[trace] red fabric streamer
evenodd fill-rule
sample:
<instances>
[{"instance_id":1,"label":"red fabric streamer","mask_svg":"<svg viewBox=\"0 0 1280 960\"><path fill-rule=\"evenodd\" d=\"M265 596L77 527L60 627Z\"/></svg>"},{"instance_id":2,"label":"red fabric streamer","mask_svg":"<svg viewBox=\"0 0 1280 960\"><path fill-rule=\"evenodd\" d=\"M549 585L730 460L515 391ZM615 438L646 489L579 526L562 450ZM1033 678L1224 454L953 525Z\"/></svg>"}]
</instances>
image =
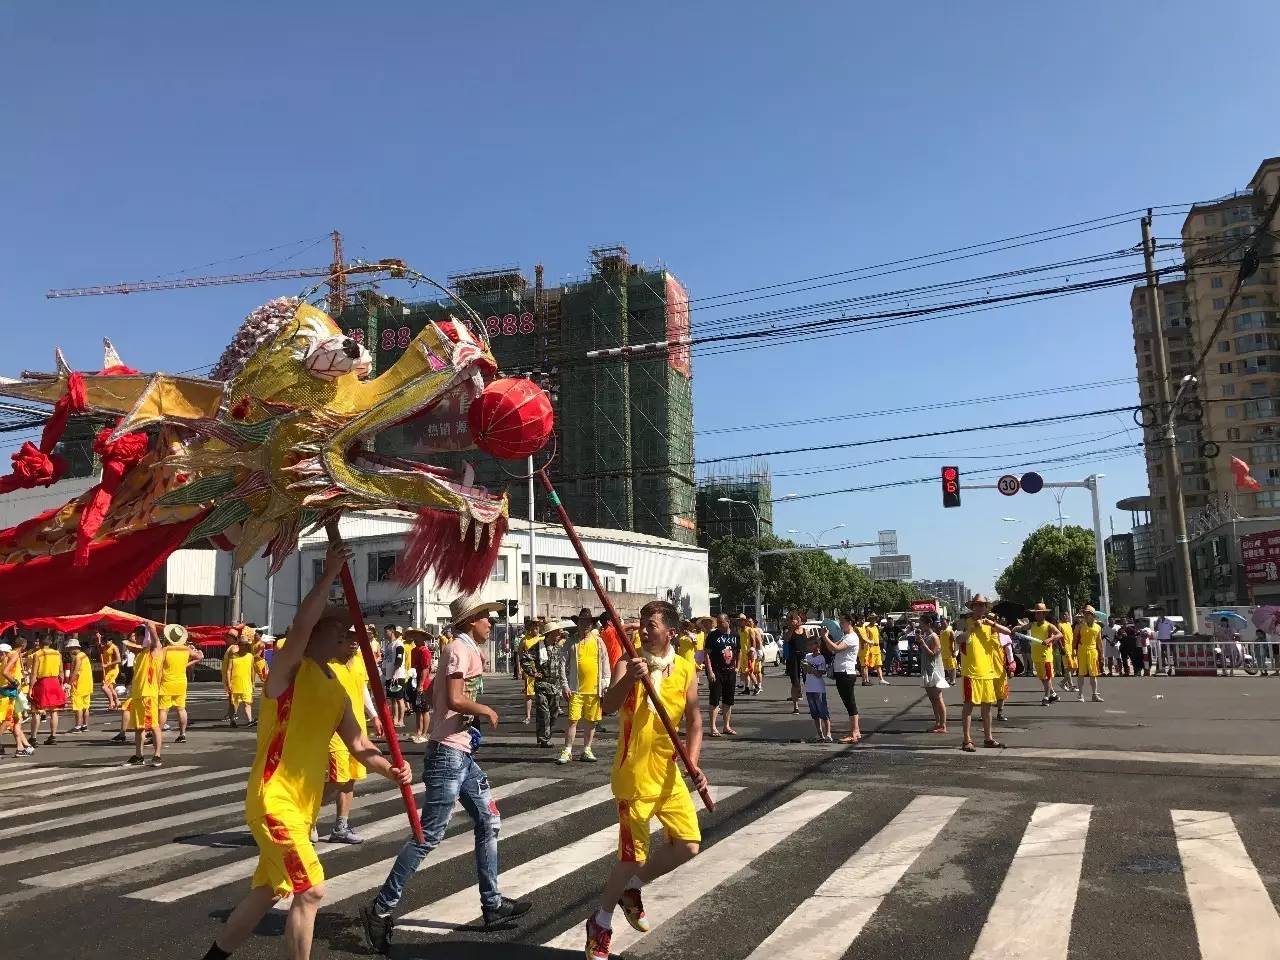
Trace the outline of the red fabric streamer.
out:
<instances>
[{"instance_id":1,"label":"red fabric streamer","mask_svg":"<svg viewBox=\"0 0 1280 960\"><path fill-rule=\"evenodd\" d=\"M86 393L83 375L77 372L69 374L66 392L56 403L52 414L43 427L39 447L27 442L12 458L14 466L11 474L0 479L0 495L18 489L30 489L36 486L49 486L58 481L66 472L68 465L62 457L51 453L63 436L69 416L73 413L82 413L86 408Z\"/></svg>"},{"instance_id":2,"label":"red fabric streamer","mask_svg":"<svg viewBox=\"0 0 1280 960\"><path fill-rule=\"evenodd\" d=\"M468 530L465 536L459 537L459 518L456 513L424 508L419 513L413 529L407 537L404 552L394 572L395 577L403 586L417 583L430 573L440 586L455 586L465 594L472 594L487 582L501 548L501 541L507 529L507 517L501 516L491 525L488 541L476 548L472 531Z\"/></svg>"},{"instance_id":3,"label":"red fabric streamer","mask_svg":"<svg viewBox=\"0 0 1280 960\"><path fill-rule=\"evenodd\" d=\"M1248 463L1236 457L1232 457L1230 466L1235 479L1235 484L1238 489L1245 489L1256 493L1261 490L1261 484L1251 476L1251 469Z\"/></svg>"},{"instance_id":4,"label":"red fabric streamer","mask_svg":"<svg viewBox=\"0 0 1280 960\"><path fill-rule=\"evenodd\" d=\"M79 517L74 561L77 568L88 565L91 542L104 521L123 476L146 455L149 447L148 437L142 433L128 433L113 441L109 439L113 428L103 428L95 438L93 450L102 460L102 481L93 489Z\"/></svg>"},{"instance_id":5,"label":"red fabric streamer","mask_svg":"<svg viewBox=\"0 0 1280 960\"><path fill-rule=\"evenodd\" d=\"M623 647L617 631L611 622L603 629L601 637L607 651L610 667L614 666L623 655Z\"/></svg>"}]
</instances>

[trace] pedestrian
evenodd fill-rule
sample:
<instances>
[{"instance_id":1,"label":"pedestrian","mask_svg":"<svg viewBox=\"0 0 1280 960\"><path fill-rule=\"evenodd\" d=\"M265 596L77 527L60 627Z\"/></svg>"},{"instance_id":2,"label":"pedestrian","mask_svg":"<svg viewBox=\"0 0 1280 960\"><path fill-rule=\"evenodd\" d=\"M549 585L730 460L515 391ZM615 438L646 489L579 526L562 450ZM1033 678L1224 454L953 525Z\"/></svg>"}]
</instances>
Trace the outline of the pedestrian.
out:
<instances>
[{"instance_id":1,"label":"pedestrian","mask_svg":"<svg viewBox=\"0 0 1280 960\"><path fill-rule=\"evenodd\" d=\"M739 684L737 691L749 695L752 690L752 673L751 664L754 635L749 626L749 619L744 612L739 612L735 619L734 630L739 642L737 657L738 680Z\"/></svg>"},{"instance_id":2,"label":"pedestrian","mask_svg":"<svg viewBox=\"0 0 1280 960\"><path fill-rule=\"evenodd\" d=\"M262 727L245 797L246 822L260 853L248 895L234 908L203 960L224 960L249 937L272 906L284 896L293 896L284 930L285 953L293 960L309 958L316 914L323 897L324 873L310 836L325 787L330 738L337 731L353 757L393 783L406 784L412 780L408 764L394 768L360 730L346 691L329 665L341 645L351 618L346 608L327 608L329 589L352 554L343 546L330 546L315 585L300 604L285 643L276 651L262 701Z\"/></svg>"},{"instance_id":3,"label":"pedestrian","mask_svg":"<svg viewBox=\"0 0 1280 960\"><path fill-rule=\"evenodd\" d=\"M870 677L873 672L877 675L882 685L889 685L884 676L883 665L884 660L881 645L880 629L873 615L866 615L863 620L862 629L864 640L861 647L863 685L870 685Z\"/></svg>"},{"instance_id":4,"label":"pedestrian","mask_svg":"<svg viewBox=\"0 0 1280 960\"><path fill-rule=\"evenodd\" d=\"M367 770L336 729L329 740L327 774L321 805L333 800L335 808L335 823L325 842L358 845L364 840L351 829L350 820L356 782L366 780ZM338 681L346 695L351 715L355 720L361 737L367 740L369 724L373 725L375 736L382 737L383 731L368 685L368 677L355 628L351 625L334 646L326 663L329 670Z\"/></svg>"},{"instance_id":5,"label":"pedestrian","mask_svg":"<svg viewBox=\"0 0 1280 960\"><path fill-rule=\"evenodd\" d=\"M956 657L954 631L947 617L941 615L938 619L939 630L938 635L942 651L942 659L946 678L949 684L955 684L958 664Z\"/></svg>"},{"instance_id":6,"label":"pedestrian","mask_svg":"<svg viewBox=\"0 0 1280 960\"><path fill-rule=\"evenodd\" d=\"M66 698L62 683L63 671L62 654L54 647L54 631L47 631L40 636L39 645L32 656L31 682L31 742L37 738L40 717L48 713L50 724L50 734L43 743L50 745L56 744L59 711L66 706Z\"/></svg>"},{"instance_id":7,"label":"pedestrian","mask_svg":"<svg viewBox=\"0 0 1280 960\"><path fill-rule=\"evenodd\" d=\"M529 726L533 721L533 713L535 697L533 678L523 672L524 652L540 643L542 638L532 617L525 617L524 622L524 633L516 650L515 663L515 671L517 679L522 681L524 690L525 710L524 724Z\"/></svg>"},{"instance_id":8,"label":"pedestrian","mask_svg":"<svg viewBox=\"0 0 1280 960\"><path fill-rule=\"evenodd\" d=\"M723 734L736 736L737 732L732 726L731 718L735 699L739 639L730 629L727 615L721 614L716 620L716 628L706 639L705 654L714 679L710 689L710 736L718 738L721 734L719 719L723 713ZM795 645L805 635L801 634L792 641ZM803 656L799 666L803 672Z\"/></svg>"},{"instance_id":9,"label":"pedestrian","mask_svg":"<svg viewBox=\"0 0 1280 960\"><path fill-rule=\"evenodd\" d=\"M429 644L431 637L425 630L414 628L406 631L406 636L412 637L413 645L410 658L410 669L414 676L415 690L413 701L413 709L415 716L415 731L411 738L413 743L426 743L431 711L431 689L433 681L433 659Z\"/></svg>"},{"instance_id":10,"label":"pedestrian","mask_svg":"<svg viewBox=\"0 0 1280 960\"><path fill-rule=\"evenodd\" d=\"M22 684L23 675L22 658L26 639L16 635L17 649L9 643L0 643L0 735L11 731L14 738L16 755L20 757L34 754L34 748L29 742L22 727L22 713L18 705L23 701ZM3 744L0 744L0 757L4 751Z\"/></svg>"},{"instance_id":11,"label":"pedestrian","mask_svg":"<svg viewBox=\"0 0 1280 960\"><path fill-rule=\"evenodd\" d=\"M1053 688L1054 671L1053 654L1055 646L1063 641L1063 636L1058 626L1048 620L1049 609L1041 600L1036 606L1030 608L1031 620L1025 627L1026 633L1030 640L1031 658L1036 675L1042 686L1042 706L1047 706L1058 701L1058 696Z\"/></svg>"},{"instance_id":12,"label":"pedestrian","mask_svg":"<svg viewBox=\"0 0 1280 960\"><path fill-rule=\"evenodd\" d=\"M685 659L695 667L699 665L701 660L700 656L701 650L697 636L697 629L692 620L685 619L681 621L681 626L677 641L677 655ZM699 671L695 669L695 678Z\"/></svg>"},{"instance_id":13,"label":"pedestrian","mask_svg":"<svg viewBox=\"0 0 1280 960\"><path fill-rule=\"evenodd\" d=\"M792 704L792 714L799 714L798 704L802 694L802 663L807 642L807 638L803 631L804 611L794 610L789 612L782 642L782 653L785 664L785 669L791 685L789 698ZM718 736L718 732L713 726L710 736Z\"/></svg>"},{"instance_id":14,"label":"pedestrian","mask_svg":"<svg viewBox=\"0 0 1280 960\"><path fill-rule=\"evenodd\" d=\"M1001 647L1000 656L997 660L997 677L995 681L996 693L996 720L1005 723L1008 719L1004 711L1005 704L1008 699L1010 690L1010 680L1016 671L1016 662L1013 650L1013 636L1011 631L999 634Z\"/></svg>"},{"instance_id":15,"label":"pedestrian","mask_svg":"<svg viewBox=\"0 0 1280 960\"><path fill-rule=\"evenodd\" d=\"M113 640L105 637L101 632L96 632L95 637L95 642L102 669L102 688L107 700L108 709L114 711L120 708L119 694L116 689L116 682L120 672L121 657L119 649Z\"/></svg>"},{"instance_id":16,"label":"pedestrian","mask_svg":"<svg viewBox=\"0 0 1280 960\"><path fill-rule=\"evenodd\" d=\"M854 614L846 613L840 620L843 635L837 640L831 641L828 648L833 653L831 664L838 693L849 717L850 729L848 735L840 739L841 743L857 743L861 740L860 719L855 697L856 681L858 674L858 658L861 639L856 629Z\"/></svg>"},{"instance_id":17,"label":"pedestrian","mask_svg":"<svg viewBox=\"0 0 1280 960\"><path fill-rule=\"evenodd\" d=\"M992 736L992 706L996 700L995 681L998 669L997 662L1003 655L999 635L1009 630L990 617L990 601L981 593L968 600L970 611L957 638L962 657L964 704L962 709L963 751L975 752L971 731L972 714L975 706L980 709L985 748L1003 748L1003 744Z\"/></svg>"},{"instance_id":18,"label":"pedestrian","mask_svg":"<svg viewBox=\"0 0 1280 960\"><path fill-rule=\"evenodd\" d=\"M188 686L188 668L203 659L202 651L188 644L189 636L186 628L178 624L165 625L163 634L166 645L163 651L158 707L162 730L168 730L167 716L170 709L177 709L178 733L174 743L185 743L189 720L186 705Z\"/></svg>"},{"instance_id":19,"label":"pedestrian","mask_svg":"<svg viewBox=\"0 0 1280 960\"><path fill-rule=\"evenodd\" d=\"M596 725L601 721L601 697L609 685L610 665L607 649L595 625L596 621L590 610L584 607L580 610L576 620L578 638L569 644L565 652L563 676L563 691L568 703L568 720L563 747L556 764L564 765L570 762L579 723L584 724L584 746L581 761L592 763L598 762L592 748Z\"/></svg>"},{"instance_id":20,"label":"pedestrian","mask_svg":"<svg viewBox=\"0 0 1280 960\"><path fill-rule=\"evenodd\" d=\"M537 745L541 747L550 746L555 721L558 717L561 692L565 686L561 646L565 631L575 626L571 620L555 620L537 628L537 642L528 646L522 644L518 650L521 673L533 691L536 722L535 733Z\"/></svg>"},{"instance_id":21,"label":"pedestrian","mask_svg":"<svg viewBox=\"0 0 1280 960\"><path fill-rule=\"evenodd\" d=\"M67 685L74 717L74 723L71 733L87 732L93 685L92 666L87 655L83 652L78 636L72 635L65 644L64 651L71 654L71 662L67 672Z\"/></svg>"},{"instance_id":22,"label":"pedestrian","mask_svg":"<svg viewBox=\"0 0 1280 960\"><path fill-rule=\"evenodd\" d=\"M379 667L393 722L398 728L403 706L403 648L393 624L384 624L383 629L383 636L379 645L380 653Z\"/></svg>"},{"instance_id":23,"label":"pedestrian","mask_svg":"<svg viewBox=\"0 0 1280 960\"><path fill-rule=\"evenodd\" d=\"M1220 650L1221 664L1226 675L1234 676L1234 670L1236 665L1243 662L1239 633L1232 626L1229 618L1221 617L1214 628L1214 641Z\"/></svg>"},{"instance_id":24,"label":"pedestrian","mask_svg":"<svg viewBox=\"0 0 1280 960\"><path fill-rule=\"evenodd\" d=\"M619 857L607 876L596 910L586 921L586 960L609 960L614 912L620 906L630 927L643 933L651 929L644 910L642 888L647 884L693 858L699 851L702 836L691 796L676 766L673 744L644 693L635 687L648 675L669 719L677 726L683 718L694 789L706 789L706 779L698 767L702 738L695 671L686 660L677 656L673 643L679 623L676 607L665 601L650 601L641 610L641 650L635 659L620 659L614 667L604 702L606 713L621 712L621 735L613 764L611 784L619 820ZM656 817L664 829L665 842L650 854L651 820Z\"/></svg>"},{"instance_id":25,"label":"pedestrian","mask_svg":"<svg viewBox=\"0 0 1280 960\"><path fill-rule=\"evenodd\" d=\"M816 743L832 743L830 716L825 687L825 679L828 668L828 662L822 651L822 643L817 635L809 637L808 652L804 660L805 680L805 693L810 715L817 733Z\"/></svg>"},{"instance_id":26,"label":"pedestrian","mask_svg":"<svg viewBox=\"0 0 1280 960\"><path fill-rule=\"evenodd\" d=\"M1060 685L1062 689L1074 692L1077 688L1073 678L1076 669L1075 656L1075 645L1073 627L1066 614L1062 613L1056 618L1059 631L1063 635L1059 647L1059 659L1061 676Z\"/></svg>"},{"instance_id":27,"label":"pedestrian","mask_svg":"<svg viewBox=\"0 0 1280 960\"><path fill-rule=\"evenodd\" d=\"M424 798L422 808L423 843L410 838L401 849L387 877L372 902L359 910L366 939L375 951L386 953L395 926L391 915L402 898L409 879L442 840L456 804L460 804L472 819L482 916L486 928L512 921L526 913L532 904L503 897L498 889L498 843L500 816L485 773L475 760L474 752L482 738L477 722L484 719L492 730L499 724L496 711L476 701L486 665L479 646L487 644L492 628L491 615L504 608L504 601L483 602L474 597L455 598L450 607L454 637L443 649L433 688L432 726L423 765Z\"/></svg>"},{"instance_id":28,"label":"pedestrian","mask_svg":"<svg viewBox=\"0 0 1280 960\"><path fill-rule=\"evenodd\" d=\"M134 729L135 752L127 761L129 765L138 766L144 763L143 752L144 738L151 743L153 750L150 766L162 766L162 740L158 704L163 651L160 637L151 622L136 628L135 634L141 642L134 645L138 647L129 697L125 702L121 730L114 742L123 742L126 727Z\"/></svg>"},{"instance_id":29,"label":"pedestrian","mask_svg":"<svg viewBox=\"0 0 1280 960\"><path fill-rule=\"evenodd\" d=\"M1104 702L1099 693L1099 681L1100 665L1103 654L1102 627L1096 620L1095 608L1087 604L1083 612L1081 625L1076 635L1078 668L1081 679L1080 701L1084 702L1086 688L1092 688L1091 702Z\"/></svg>"},{"instance_id":30,"label":"pedestrian","mask_svg":"<svg viewBox=\"0 0 1280 960\"><path fill-rule=\"evenodd\" d=\"M1163 665L1165 654L1163 644L1172 642L1175 632L1175 623L1162 614L1156 622L1154 631L1153 660L1153 667L1157 669Z\"/></svg>"},{"instance_id":31,"label":"pedestrian","mask_svg":"<svg viewBox=\"0 0 1280 960\"><path fill-rule=\"evenodd\" d=\"M1141 670L1140 661L1140 650L1139 631L1137 625L1133 623L1126 623L1120 634L1121 673L1126 676L1135 676Z\"/></svg>"},{"instance_id":32,"label":"pedestrian","mask_svg":"<svg viewBox=\"0 0 1280 960\"><path fill-rule=\"evenodd\" d=\"M1104 660L1103 664L1102 675L1110 677L1114 675L1120 655L1118 643L1120 624L1116 617L1111 616L1103 628Z\"/></svg>"},{"instance_id":33,"label":"pedestrian","mask_svg":"<svg viewBox=\"0 0 1280 960\"><path fill-rule=\"evenodd\" d=\"M253 656L249 640L242 635L228 651L229 656L226 674L226 684L232 710L230 726L238 727L237 710L242 707L247 725L251 727L257 726L253 716L254 683Z\"/></svg>"},{"instance_id":34,"label":"pedestrian","mask_svg":"<svg viewBox=\"0 0 1280 960\"><path fill-rule=\"evenodd\" d=\"M917 643L920 651L922 684L930 701L934 714L935 722L929 733L945 734L947 730L947 713L943 693L950 685L946 675L943 641L936 629L940 621L936 613L928 611L922 613L916 633Z\"/></svg>"}]
</instances>

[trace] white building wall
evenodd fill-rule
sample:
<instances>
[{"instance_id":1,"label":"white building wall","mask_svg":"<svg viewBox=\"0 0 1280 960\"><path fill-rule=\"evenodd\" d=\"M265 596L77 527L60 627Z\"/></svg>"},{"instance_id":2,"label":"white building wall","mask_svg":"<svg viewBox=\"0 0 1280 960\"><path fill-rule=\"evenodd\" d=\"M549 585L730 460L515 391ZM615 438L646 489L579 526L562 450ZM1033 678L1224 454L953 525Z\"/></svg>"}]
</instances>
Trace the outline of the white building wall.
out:
<instances>
[{"instance_id":1,"label":"white building wall","mask_svg":"<svg viewBox=\"0 0 1280 960\"><path fill-rule=\"evenodd\" d=\"M16 490L0 497L0 529L6 529L74 500L98 484L100 478L96 475L89 477L66 479L47 487L39 487L28 490Z\"/></svg>"}]
</instances>

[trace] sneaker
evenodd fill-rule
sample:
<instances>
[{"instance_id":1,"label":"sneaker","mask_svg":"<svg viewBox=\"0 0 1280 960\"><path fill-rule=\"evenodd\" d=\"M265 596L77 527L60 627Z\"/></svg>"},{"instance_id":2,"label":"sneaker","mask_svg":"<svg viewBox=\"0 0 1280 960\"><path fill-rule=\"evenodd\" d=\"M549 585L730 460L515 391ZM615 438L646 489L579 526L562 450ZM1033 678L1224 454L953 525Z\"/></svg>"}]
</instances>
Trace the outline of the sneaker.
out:
<instances>
[{"instance_id":1,"label":"sneaker","mask_svg":"<svg viewBox=\"0 0 1280 960\"><path fill-rule=\"evenodd\" d=\"M247 725L249 728L253 728L258 725L258 721L255 717L255 719L249 721Z\"/></svg>"},{"instance_id":2,"label":"sneaker","mask_svg":"<svg viewBox=\"0 0 1280 960\"><path fill-rule=\"evenodd\" d=\"M326 842L356 845L363 843L363 839L356 834L349 827L341 831L335 828L326 838Z\"/></svg>"},{"instance_id":3,"label":"sneaker","mask_svg":"<svg viewBox=\"0 0 1280 960\"><path fill-rule=\"evenodd\" d=\"M1042 706L1048 706L1051 702L1050 698L1046 697L1042 697L1041 702Z\"/></svg>"},{"instance_id":4,"label":"sneaker","mask_svg":"<svg viewBox=\"0 0 1280 960\"><path fill-rule=\"evenodd\" d=\"M239 725L237 720L234 718L230 718L229 723L232 728L238 728Z\"/></svg>"},{"instance_id":5,"label":"sneaker","mask_svg":"<svg viewBox=\"0 0 1280 960\"><path fill-rule=\"evenodd\" d=\"M580 758L581 762L594 763L598 762L596 757L590 748L586 748Z\"/></svg>"},{"instance_id":6,"label":"sneaker","mask_svg":"<svg viewBox=\"0 0 1280 960\"><path fill-rule=\"evenodd\" d=\"M1008 717L1001 712L997 714L996 720L1002 722L1008 722Z\"/></svg>"},{"instance_id":7,"label":"sneaker","mask_svg":"<svg viewBox=\"0 0 1280 960\"><path fill-rule=\"evenodd\" d=\"M35 748L29 745L27 747L16 750L16 756L33 756L35 752Z\"/></svg>"},{"instance_id":8,"label":"sneaker","mask_svg":"<svg viewBox=\"0 0 1280 960\"><path fill-rule=\"evenodd\" d=\"M1093 702L1105 702L1103 698L1099 695L1095 695L1091 698Z\"/></svg>"},{"instance_id":9,"label":"sneaker","mask_svg":"<svg viewBox=\"0 0 1280 960\"><path fill-rule=\"evenodd\" d=\"M1048 699L1050 704L1058 702L1060 698L1055 693L1051 693Z\"/></svg>"},{"instance_id":10,"label":"sneaker","mask_svg":"<svg viewBox=\"0 0 1280 960\"><path fill-rule=\"evenodd\" d=\"M370 904L360 908L359 914L366 941L371 949L384 955L388 953L394 927L394 923L390 915L383 917L378 915Z\"/></svg>"},{"instance_id":11,"label":"sneaker","mask_svg":"<svg viewBox=\"0 0 1280 960\"><path fill-rule=\"evenodd\" d=\"M315 825L313 824L310 830L309 837L313 844L318 842L319 838L318 831Z\"/></svg>"},{"instance_id":12,"label":"sneaker","mask_svg":"<svg viewBox=\"0 0 1280 960\"><path fill-rule=\"evenodd\" d=\"M493 908L483 908L482 915L485 927L489 927L514 921L529 911L532 906L531 901L518 901L503 896L499 905Z\"/></svg>"},{"instance_id":13,"label":"sneaker","mask_svg":"<svg viewBox=\"0 0 1280 960\"><path fill-rule=\"evenodd\" d=\"M881 685L890 685L889 681L883 678L879 681Z\"/></svg>"},{"instance_id":14,"label":"sneaker","mask_svg":"<svg viewBox=\"0 0 1280 960\"><path fill-rule=\"evenodd\" d=\"M187 742L187 738L185 734L181 734L175 738L175 743L183 743Z\"/></svg>"},{"instance_id":15,"label":"sneaker","mask_svg":"<svg viewBox=\"0 0 1280 960\"><path fill-rule=\"evenodd\" d=\"M556 761L557 765L563 765L567 764L571 761L572 757L570 748L564 748L559 755Z\"/></svg>"},{"instance_id":16,"label":"sneaker","mask_svg":"<svg viewBox=\"0 0 1280 960\"><path fill-rule=\"evenodd\" d=\"M128 759L127 764L131 766L141 766L144 762L144 758L140 755L133 755Z\"/></svg>"},{"instance_id":17,"label":"sneaker","mask_svg":"<svg viewBox=\"0 0 1280 960\"><path fill-rule=\"evenodd\" d=\"M120 732L112 738L110 742L115 743L127 743L127 738L125 732Z\"/></svg>"},{"instance_id":18,"label":"sneaker","mask_svg":"<svg viewBox=\"0 0 1280 960\"><path fill-rule=\"evenodd\" d=\"M166 732L171 729L171 725L167 722L162 725L161 729Z\"/></svg>"},{"instance_id":19,"label":"sneaker","mask_svg":"<svg viewBox=\"0 0 1280 960\"><path fill-rule=\"evenodd\" d=\"M537 739L537 746L541 748L545 748L550 746L551 744L550 740L546 739Z\"/></svg>"},{"instance_id":20,"label":"sneaker","mask_svg":"<svg viewBox=\"0 0 1280 960\"><path fill-rule=\"evenodd\" d=\"M585 954L586 960L609 960L612 935L612 930L604 928L597 924L593 915L586 921L586 945Z\"/></svg>"},{"instance_id":21,"label":"sneaker","mask_svg":"<svg viewBox=\"0 0 1280 960\"><path fill-rule=\"evenodd\" d=\"M162 757L158 756L152 756L148 764L152 767L159 767L163 765Z\"/></svg>"},{"instance_id":22,"label":"sneaker","mask_svg":"<svg viewBox=\"0 0 1280 960\"><path fill-rule=\"evenodd\" d=\"M629 888L623 891L619 904L626 919L632 928L639 932L644 933L650 931L650 925L646 917L642 901L641 890L637 888Z\"/></svg>"}]
</instances>

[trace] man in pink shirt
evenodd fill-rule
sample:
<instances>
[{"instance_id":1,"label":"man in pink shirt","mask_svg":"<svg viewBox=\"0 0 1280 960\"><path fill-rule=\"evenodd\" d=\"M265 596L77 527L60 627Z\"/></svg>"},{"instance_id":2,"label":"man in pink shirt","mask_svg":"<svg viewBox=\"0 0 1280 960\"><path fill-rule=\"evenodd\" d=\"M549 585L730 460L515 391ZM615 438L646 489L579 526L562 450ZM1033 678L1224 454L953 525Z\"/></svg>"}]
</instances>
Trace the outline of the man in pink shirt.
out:
<instances>
[{"instance_id":1,"label":"man in pink shirt","mask_svg":"<svg viewBox=\"0 0 1280 960\"><path fill-rule=\"evenodd\" d=\"M359 911L369 947L384 954L388 951L394 925L391 914L403 896L405 886L426 857L442 841L455 804L459 802L473 820L482 917L486 927L511 922L528 911L532 904L503 897L498 890L497 838L501 819L486 776L473 757L481 738L477 722L483 719L495 730L499 719L494 709L477 702L485 665L478 646L488 642L492 626L489 616L503 607L502 601L482 602L473 597L456 599L451 605L453 639L441 650L432 687L432 714L423 774L425 793L422 811L423 844L411 838L403 846L387 878L372 903Z\"/></svg>"}]
</instances>

